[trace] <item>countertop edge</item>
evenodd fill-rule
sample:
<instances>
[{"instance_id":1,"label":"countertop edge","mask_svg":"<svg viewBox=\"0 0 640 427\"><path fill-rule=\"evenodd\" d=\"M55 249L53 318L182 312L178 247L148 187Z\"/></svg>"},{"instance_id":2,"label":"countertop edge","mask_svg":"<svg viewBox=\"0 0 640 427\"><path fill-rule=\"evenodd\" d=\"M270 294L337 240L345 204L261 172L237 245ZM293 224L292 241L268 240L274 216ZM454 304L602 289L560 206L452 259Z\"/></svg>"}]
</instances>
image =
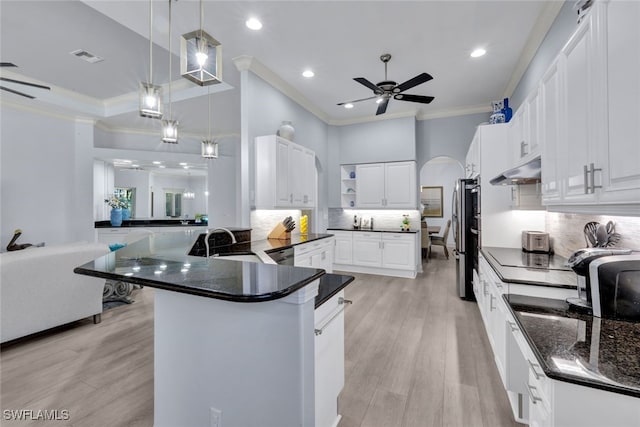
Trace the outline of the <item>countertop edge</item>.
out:
<instances>
[{"instance_id":1,"label":"countertop edge","mask_svg":"<svg viewBox=\"0 0 640 427\"><path fill-rule=\"evenodd\" d=\"M333 230L338 231L342 231L365 232L370 232L389 233L412 234L416 234L421 230L416 230L412 229L407 231L400 230L382 229L365 229L341 228L331 227L326 229L328 231Z\"/></svg>"},{"instance_id":2,"label":"countertop edge","mask_svg":"<svg viewBox=\"0 0 640 427\"><path fill-rule=\"evenodd\" d=\"M262 302L280 299L289 295L326 274L325 270L321 270L307 278L295 283L288 287L279 291L265 294L253 295L241 295L237 296L196 288L188 287L151 280L139 278L133 276L127 277L126 282L159 289L205 297L233 302L249 303L258 302ZM81 267L75 267L73 273L112 280L123 281L122 276L116 274L100 272L85 269ZM249 262L247 261L237 261L240 262Z\"/></svg>"},{"instance_id":3,"label":"countertop edge","mask_svg":"<svg viewBox=\"0 0 640 427\"><path fill-rule=\"evenodd\" d=\"M507 294L503 294L502 297L514 319L518 325L524 336L527 343L532 350L545 375L549 378L560 381L572 383L578 385L626 395L633 397L640 398L640 390L631 389L627 387L612 385L573 376L560 374L550 369L534 343L527 332L526 329L520 321L509 301Z\"/></svg>"},{"instance_id":4,"label":"countertop edge","mask_svg":"<svg viewBox=\"0 0 640 427\"><path fill-rule=\"evenodd\" d=\"M315 307L316 309L328 301L339 292L355 280L355 276L340 275L329 273L327 273L320 278L320 286L323 286L322 280L328 276L340 276L348 278L329 293L325 296L319 301L316 302Z\"/></svg>"}]
</instances>

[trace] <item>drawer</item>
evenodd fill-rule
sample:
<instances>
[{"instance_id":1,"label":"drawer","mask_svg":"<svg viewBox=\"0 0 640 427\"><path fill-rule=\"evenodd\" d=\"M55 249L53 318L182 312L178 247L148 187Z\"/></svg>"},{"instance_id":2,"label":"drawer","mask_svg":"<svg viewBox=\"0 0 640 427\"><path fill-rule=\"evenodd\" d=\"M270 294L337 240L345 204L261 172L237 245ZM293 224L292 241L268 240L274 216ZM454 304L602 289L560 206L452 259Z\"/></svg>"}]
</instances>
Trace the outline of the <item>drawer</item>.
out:
<instances>
[{"instance_id":1,"label":"drawer","mask_svg":"<svg viewBox=\"0 0 640 427\"><path fill-rule=\"evenodd\" d=\"M329 322L332 316L338 312L344 309L344 303L340 303L344 300L344 290L342 290L315 310L314 315L314 324L317 329L321 327L325 324Z\"/></svg>"},{"instance_id":2,"label":"drawer","mask_svg":"<svg viewBox=\"0 0 640 427\"><path fill-rule=\"evenodd\" d=\"M328 230L327 233L330 234L334 235L335 238L345 239L349 239L353 236L353 232L349 231L335 230Z\"/></svg>"},{"instance_id":3,"label":"drawer","mask_svg":"<svg viewBox=\"0 0 640 427\"><path fill-rule=\"evenodd\" d=\"M323 239L302 244L296 245L294 248L294 253L297 255L307 254L312 252L325 250L325 249L333 244L333 238L326 238L328 239Z\"/></svg>"},{"instance_id":4,"label":"drawer","mask_svg":"<svg viewBox=\"0 0 640 427\"><path fill-rule=\"evenodd\" d=\"M381 233L375 232L355 232L353 238L355 240L373 240L380 241L381 239Z\"/></svg>"},{"instance_id":5,"label":"drawer","mask_svg":"<svg viewBox=\"0 0 640 427\"><path fill-rule=\"evenodd\" d=\"M382 240L387 241L408 241L410 242L415 241L415 235L413 234L399 233L381 233L382 235Z\"/></svg>"}]
</instances>

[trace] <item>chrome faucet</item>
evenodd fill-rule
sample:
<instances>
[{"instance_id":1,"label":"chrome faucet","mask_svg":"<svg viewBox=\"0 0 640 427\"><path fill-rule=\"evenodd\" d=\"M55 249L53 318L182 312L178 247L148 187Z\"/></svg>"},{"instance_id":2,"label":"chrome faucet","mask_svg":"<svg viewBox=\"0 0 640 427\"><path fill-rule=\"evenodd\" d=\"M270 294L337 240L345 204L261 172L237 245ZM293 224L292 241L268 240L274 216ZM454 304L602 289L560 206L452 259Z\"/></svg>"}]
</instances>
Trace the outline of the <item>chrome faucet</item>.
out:
<instances>
[{"instance_id":1,"label":"chrome faucet","mask_svg":"<svg viewBox=\"0 0 640 427\"><path fill-rule=\"evenodd\" d=\"M223 231L230 235L231 237L231 243L233 244L237 243L235 237L231 231L226 228L221 227L217 227L207 232L205 236L206 257L208 258L210 256L209 253L209 239L210 235L217 231Z\"/></svg>"}]
</instances>

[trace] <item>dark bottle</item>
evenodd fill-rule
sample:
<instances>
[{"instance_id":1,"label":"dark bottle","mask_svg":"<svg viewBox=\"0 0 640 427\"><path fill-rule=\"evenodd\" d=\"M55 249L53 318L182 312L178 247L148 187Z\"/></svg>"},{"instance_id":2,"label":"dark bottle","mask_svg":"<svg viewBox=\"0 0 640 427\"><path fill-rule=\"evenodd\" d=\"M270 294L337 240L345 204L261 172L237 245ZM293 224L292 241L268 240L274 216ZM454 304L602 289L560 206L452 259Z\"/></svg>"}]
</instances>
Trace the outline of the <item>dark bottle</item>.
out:
<instances>
[{"instance_id":1,"label":"dark bottle","mask_svg":"<svg viewBox=\"0 0 640 427\"><path fill-rule=\"evenodd\" d=\"M505 122L507 123L511 120L513 112L512 111L508 104L509 100L508 98L504 98L503 103L503 107L501 111L504 114L505 118Z\"/></svg>"}]
</instances>

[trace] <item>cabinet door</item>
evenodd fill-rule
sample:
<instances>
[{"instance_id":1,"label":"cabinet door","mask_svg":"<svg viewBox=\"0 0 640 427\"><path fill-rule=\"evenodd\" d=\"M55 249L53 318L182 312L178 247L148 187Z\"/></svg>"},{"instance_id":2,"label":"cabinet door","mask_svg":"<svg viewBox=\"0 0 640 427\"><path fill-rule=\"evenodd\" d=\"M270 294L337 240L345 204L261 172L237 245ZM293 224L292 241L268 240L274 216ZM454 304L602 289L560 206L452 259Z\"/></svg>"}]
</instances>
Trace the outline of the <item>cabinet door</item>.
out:
<instances>
[{"instance_id":1,"label":"cabinet door","mask_svg":"<svg viewBox=\"0 0 640 427\"><path fill-rule=\"evenodd\" d=\"M599 201L606 202L640 202L640 103L638 99L640 92L640 27L638 23L640 16L640 1L614 1L606 3L606 36L605 51L601 62L606 74L606 92L604 105L609 107L603 115L606 119L605 127L607 144L598 144L599 154L594 160L595 168L602 168L602 172L596 173L596 178L602 174L602 188Z\"/></svg>"},{"instance_id":2,"label":"cabinet door","mask_svg":"<svg viewBox=\"0 0 640 427\"><path fill-rule=\"evenodd\" d=\"M382 267L385 268L405 270L413 270L416 268L415 253L415 239L413 235L395 234L390 234L384 233L382 240Z\"/></svg>"},{"instance_id":3,"label":"cabinet door","mask_svg":"<svg viewBox=\"0 0 640 427\"><path fill-rule=\"evenodd\" d=\"M290 155L289 150L290 143L280 138L276 138L276 168L275 172L276 180L275 184L276 188L276 205L282 207L289 207L292 203L292 196L289 185L290 178L289 180Z\"/></svg>"},{"instance_id":4,"label":"cabinet door","mask_svg":"<svg viewBox=\"0 0 640 427\"><path fill-rule=\"evenodd\" d=\"M303 197L305 189L305 181L307 178L307 172L305 166L305 156L303 147L293 143L289 145L289 157L290 161L289 168L289 183L291 206L300 207L304 206Z\"/></svg>"},{"instance_id":5,"label":"cabinet door","mask_svg":"<svg viewBox=\"0 0 640 427\"><path fill-rule=\"evenodd\" d=\"M381 267L382 257L381 241L379 233L362 233L358 232L353 239L353 265L376 267Z\"/></svg>"},{"instance_id":6,"label":"cabinet door","mask_svg":"<svg viewBox=\"0 0 640 427\"><path fill-rule=\"evenodd\" d=\"M375 164L364 164L356 166L356 206L360 208L372 208L383 207L383 203L385 187L385 167L384 163L377 163Z\"/></svg>"},{"instance_id":7,"label":"cabinet door","mask_svg":"<svg viewBox=\"0 0 640 427\"><path fill-rule=\"evenodd\" d=\"M302 175L304 178L302 192L302 203L304 207L311 207L315 206L316 188L316 178L315 155L313 151L304 148L303 157L304 157Z\"/></svg>"},{"instance_id":8,"label":"cabinet door","mask_svg":"<svg viewBox=\"0 0 640 427\"><path fill-rule=\"evenodd\" d=\"M384 206L390 208L404 208L415 209L417 196L416 170L416 166L414 162L400 162L396 163L389 163L385 164L385 189Z\"/></svg>"},{"instance_id":9,"label":"cabinet door","mask_svg":"<svg viewBox=\"0 0 640 427\"><path fill-rule=\"evenodd\" d=\"M525 145L521 153L523 158L533 158L539 154L540 126L540 89L537 87L527 100L526 118L525 123L526 128L525 133Z\"/></svg>"},{"instance_id":10,"label":"cabinet door","mask_svg":"<svg viewBox=\"0 0 640 427\"><path fill-rule=\"evenodd\" d=\"M565 107L563 124L565 137L564 145L566 150L563 154L565 161L562 170L564 177L564 201L568 203L577 203L592 202L595 198L595 194L588 191L588 175L586 169L592 156L591 150L592 126L592 105L595 101L591 95L593 85L598 83L592 80L593 69L592 52L592 23L593 14L586 17L577 31L562 52L566 65L564 88L566 102Z\"/></svg>"},{"instance_id":11,"label":"cabinet door","mask_svg":"<svg viewBox=\"0 0 640 427\"><path fill-rule=\"evenodd\" d=\"M541 125L541 159L542 163L541 180L542 199L544 204L552 204L559 201L561 197L560 190L560 185L558 173L559 164L558 147L562 140L560 134L560 113L563 109L562 104L565 100L561 96L561 82L562 80L561 69L562 64L558 59L549 69L543 77L540 85L541 107L541 115L540 119Z\"/></svg>"},{"instance_id":12,"label":"cabinet door","mask_svg":"<svg viewBox=\"0 0 640 427\"><path fill-rule=\"evenodd\" d=\"M344 264L349 265L353 263L352 252L353 246L353 242L352 237L350 232L348 236L342 235L336 235L335 239L334 264Z\"/></svg>"},{"instance_id":13,"label":"cabinet door","mask_svg":"<svg viewBox=\"0 0 640 427\"><path fill-rule=\"evenodd\" d=\"M525 110L528 108L525 101L514 114L510 123L508 135L509 143L512 153L512 161L515 165L520 164L525 153L526 144L525 131Z\"/></svg>"}]
</instances>

